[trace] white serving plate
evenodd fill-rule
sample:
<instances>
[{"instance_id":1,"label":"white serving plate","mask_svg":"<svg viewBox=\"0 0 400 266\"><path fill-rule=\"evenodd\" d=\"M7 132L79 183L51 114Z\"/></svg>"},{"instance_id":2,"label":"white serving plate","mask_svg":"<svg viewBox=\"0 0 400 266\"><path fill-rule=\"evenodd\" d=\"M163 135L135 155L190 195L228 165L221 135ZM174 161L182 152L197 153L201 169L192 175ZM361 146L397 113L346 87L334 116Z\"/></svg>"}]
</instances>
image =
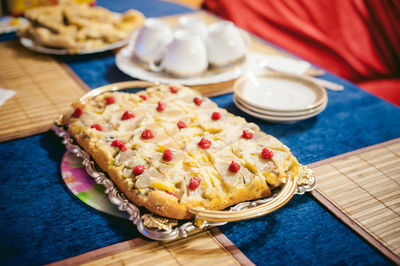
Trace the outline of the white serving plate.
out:
<instances>
[{"instance_id":1,"label":"white serving plate","mask_svg":"<svg viewBox=\"0 0 400 266\"><path fill-rule=\"evenodd\" d=\"M320 108L316 109L313 113L305 115L291 116L286 116L268 115L250 110L239 102L234 98L233 100L235 104L239 109L248 114L266 121L274 123L290 123L295 122L313 117L317 115L323 111L326 108L327 102L323 103Z\"/></svg>"},{"instance_id":2,"label":"white serving plate","mask_svg":"<svg viewBox=\"0 0 400 266\"><path fill-rule=\"evenodd\" d=\"M235 95L234 96L235 101L236 101L247 109L254 112L270 116L287 117L291 117L302 116L312 114L318 111L326 105L326 102L323 102L322 104L315 107L311 109L309 109L302 111L290 111L292 112L271 111L252 106L245 102Z\"/></svg>"},{"instance_id":3,"label":"white serving plate","mask_svg":"<svg viewBox=\"0 0 400 266\"><path fill-rule=\"evenodd\" d=\"M324 88L313 82L296 75L271 72L263 72L256 74L249 72L236 82L235 83L233 89L238 98L244 102L250 105L263 110L279 112L294 112L310 110L324 103L327 99L327 95Z\"/></svg>"},{"instance_id":4,"label":"white serving plate","mask_svg":"<svg viewBox=\"0 0 400 266\"><path fill-rule=\"evenodd\" d=\"M25 47L33 51L45 54L58 55L78 54L76 55L90 54L97 53L111 50L122 47L122 46L126 45L129 41L130 40L126 39L110 44L100 47L93 49L89 49L80 51L76 53L70 53L67 49L63 49L46 47L36 44L30 39L25 37L22 37L19 39L21 44Z\"/></svg>"},{"instance_id":5,"label":"white serving plate","mask_svg":"<svg viewBox=\"0 0 400 266\"><path fill-rule=\"evenodd\" d=\"M238 78L247 70L254 67L258 61L260 54L256 53L249 53L247 57L246 63L230 68L223 72L216 72L208 69L203 75L191 78L175 78L167 75L161 72L154 72L145 68L133 59L133 54L134 42L131 42L128 46L124 47L116 56L116 64L119 69L126 74L134 78L155 82L169 84L198 85L218 83L231 80Z\"/></svg>"}]
</instances>

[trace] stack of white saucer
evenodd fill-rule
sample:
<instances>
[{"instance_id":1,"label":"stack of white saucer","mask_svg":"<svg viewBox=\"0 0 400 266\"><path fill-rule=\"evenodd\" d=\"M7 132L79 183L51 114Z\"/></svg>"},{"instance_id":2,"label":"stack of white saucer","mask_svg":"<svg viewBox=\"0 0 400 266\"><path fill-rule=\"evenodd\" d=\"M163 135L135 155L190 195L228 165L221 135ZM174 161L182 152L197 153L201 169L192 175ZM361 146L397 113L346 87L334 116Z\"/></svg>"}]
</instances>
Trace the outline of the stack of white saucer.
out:
<instances>
[{"instance_id":1,"label":"stack of white saucer","mask_svg":"<svg viewBox=\"0 0 400 266\"><path fill-rule=\"evenodd\" d=\"M315 83L296 75L271 72L265 72L254 75L249 73L234 83L234 102L237 107L243 111L253 116L270 122L279 123L288 123L306 119L317 115L325 109L328 101L327 94L324 88Z\"/></svg>"}]
</instances>

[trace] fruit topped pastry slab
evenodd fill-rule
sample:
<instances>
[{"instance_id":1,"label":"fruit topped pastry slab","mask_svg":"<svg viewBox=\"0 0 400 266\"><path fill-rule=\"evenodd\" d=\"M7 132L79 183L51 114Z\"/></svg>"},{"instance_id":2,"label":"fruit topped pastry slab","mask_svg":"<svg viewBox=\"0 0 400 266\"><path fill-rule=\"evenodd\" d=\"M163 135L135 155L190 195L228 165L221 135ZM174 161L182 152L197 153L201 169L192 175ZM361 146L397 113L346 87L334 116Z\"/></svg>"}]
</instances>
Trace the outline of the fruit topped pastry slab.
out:
<instances>
[{"instance_id":1,"label":"fruit topped pastry slab","mask_svg":"<svg viewBox=\"0 0 400 266\"><path fill-rule=\"evenodd\" d=\"M62 124L67 128L69 133L83 149L89 153L98 165L112 180L130 201L139 206L143 206L151 212L165 217L177 219L193 219L191 208L203 208L207 210L221 210L241 202L270 196L273 189L279 188L299 173L300 165L287 147L274 137L261 131L258 126L228 112L220 108L213 102L192 89L178 85L158 85L136 93L116 92L106 92L82 102L72 103L73 108L62 117Z\"/></svg>"}]
</instances>

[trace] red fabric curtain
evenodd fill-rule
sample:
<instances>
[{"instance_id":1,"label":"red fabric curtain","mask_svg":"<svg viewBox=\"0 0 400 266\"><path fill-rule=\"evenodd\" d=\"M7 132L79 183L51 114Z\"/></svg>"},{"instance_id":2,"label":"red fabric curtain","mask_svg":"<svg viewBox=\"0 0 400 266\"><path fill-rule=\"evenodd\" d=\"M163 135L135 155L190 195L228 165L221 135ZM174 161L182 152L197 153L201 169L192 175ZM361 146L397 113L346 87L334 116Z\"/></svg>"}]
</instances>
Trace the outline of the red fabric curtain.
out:
<instances>
[{"instance_id":1,"label":"red fabric curtain","mask_svg":"<svg viewBox=\"0 0 400 266\"><path fill-rule=\"evenodd\" d=\"M275 44L346 79L355 82L384 78L400 76L400 1L395 0L276 0L205 0L203 7L222 17L233 21L239 26Z\"/></svg>"}]
</instances>

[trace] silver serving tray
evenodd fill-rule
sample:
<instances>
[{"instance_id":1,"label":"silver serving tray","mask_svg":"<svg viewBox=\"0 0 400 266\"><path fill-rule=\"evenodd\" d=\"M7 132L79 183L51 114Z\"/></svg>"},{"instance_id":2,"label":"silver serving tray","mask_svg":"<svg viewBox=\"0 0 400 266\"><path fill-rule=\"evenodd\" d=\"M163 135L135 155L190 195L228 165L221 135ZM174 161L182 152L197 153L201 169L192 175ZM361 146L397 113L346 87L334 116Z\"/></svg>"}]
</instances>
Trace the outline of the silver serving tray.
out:
<instances>
[{"instance_id":1,"label":"silver serving tray","mask_svg":"<svg viewBox=\"0 0 400 266\"><path fill-rule=\"evenodd\" d=\"M192 220L178 221L173 219L158 217L148 213L142 213L138 207L127 199L123 193L116 187L112 181L103 171L99 171L94 161L89 154L76 144L74 140L63 126L57 121L53 124L52 129L58 137L62 138L62 144L65 144L66 149L82 160L82 163L89 175L94 179L97 184L101 184L105 187L105 191L111 203L117 206L119 211L128 213L130 219L136 226L138 231L143 235L151 239L163 241L167 241L176 239L180 237L185 238L189 233L209 227L223 225L228 222L215 222L196 220L196 218ZM294 193L300 195L315 189L317 184L315 178L312 174L312 171L302 166L303 175L306 179L301 180ZM269 197L252 201L243 202L229 208L228 211L239 211L244 210L261 205L273 200L279 193L276 193ZM97 95L103 92L102 90L93 90L80 99L86 99L90 96Z\"/></svg>"}]
</instances>

